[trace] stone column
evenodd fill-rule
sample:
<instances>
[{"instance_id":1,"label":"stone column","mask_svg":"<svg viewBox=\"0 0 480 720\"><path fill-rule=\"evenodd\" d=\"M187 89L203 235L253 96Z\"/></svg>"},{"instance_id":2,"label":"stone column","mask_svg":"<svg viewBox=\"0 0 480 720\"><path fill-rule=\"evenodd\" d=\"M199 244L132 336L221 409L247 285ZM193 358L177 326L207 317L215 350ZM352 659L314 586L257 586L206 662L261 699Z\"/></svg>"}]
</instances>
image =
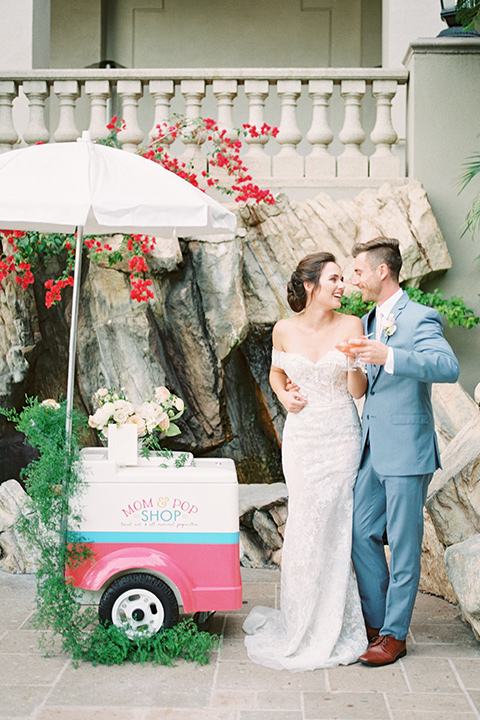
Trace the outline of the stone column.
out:
<instances>
[{"instance_id":1,"label":"stone column","mask_svg":"<svg viewBox=\"0 0 480 720\"><path fill-rule=\"evenodd\" d=\"M477 233L473 241L470 233L462 234L466 216L473 200L480 190L480 178L476 178L465 191L459 194L459 179L465 169L464 165L473 154L480 152L479 126L480 88L480 38L453 38L443 37L430 40L419 40L412 43L405 59L405 65L410 74L407 125L407 150L408 176L422 181L452 257L453 267L445 276L434 282L448 296L463 296L468 306L480 315L479 289L479 266L477 258L480 252L480 241ZM465 389L472 393L480 378L480 328L458 332L445 328L446 337L452 344L460 363L460 381Z\"/></svg>"},{"instance_id":2,"label":"stone column","mask_svg":"<svg viewBox=\"0 0 480 720\"><path fill-rule=\"evenodd\" d=\"M426 2L420 2L416 0L382 0L382 67L391 69L400 68L409 44L419 38L435 38L441 30L447 27L440 17L441 6L439 0L430 0ZM398 135L398 139L393 151L400 159L402 166L405 160L405 146L406 128L405 124L406 108L406 86L399 86L392 107L392 117L393 125Z\"/></svg>"}]
</instances>

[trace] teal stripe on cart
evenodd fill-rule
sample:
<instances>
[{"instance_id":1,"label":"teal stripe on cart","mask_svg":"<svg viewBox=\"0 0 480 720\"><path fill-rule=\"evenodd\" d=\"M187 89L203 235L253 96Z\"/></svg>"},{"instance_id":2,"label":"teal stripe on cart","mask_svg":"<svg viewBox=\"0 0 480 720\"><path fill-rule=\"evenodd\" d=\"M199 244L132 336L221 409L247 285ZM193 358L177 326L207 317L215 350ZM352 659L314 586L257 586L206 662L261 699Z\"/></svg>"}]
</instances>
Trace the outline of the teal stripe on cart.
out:
<instances>
[{"instance_id":1,"label":"teal stripe on cart","mask_svg":"<svg viewBox=\"0 0 480 720\"><path fill-rule=\"evenodd\" d=\"M69 532L67 537L70 542L101 543L118 544L138 544L157 543L180 544L235 544L239 542L239 532L227 533L200 533L156 532L87 532Z\"/></svg>"}]
</instances>

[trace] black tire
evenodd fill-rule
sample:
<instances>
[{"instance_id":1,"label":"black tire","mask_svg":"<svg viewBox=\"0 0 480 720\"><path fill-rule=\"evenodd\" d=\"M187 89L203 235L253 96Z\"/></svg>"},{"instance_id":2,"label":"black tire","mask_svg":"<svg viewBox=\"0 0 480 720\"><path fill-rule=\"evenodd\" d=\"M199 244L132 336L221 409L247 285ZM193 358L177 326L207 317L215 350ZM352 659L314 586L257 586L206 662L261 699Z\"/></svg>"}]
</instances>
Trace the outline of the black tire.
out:
<instances>
[{"instance_id":1,"label":"black tire","mask_svg":"<svg viewBox=\"0 0 480 720\"><path fill-rule=\"evenodd\" d=\"M153 634L165 628L171 628L178 622L179 612L178 604L172 590L164 581L149 574L137 572L123 576L112 582L101 597L98 610L99 618L104 625L114 625L125 628L127 634L131 637L141 633Z\"/></svg>"},{"instance_id":2,"label":"black tire","mask_svg":"<svg viewBox=\"0 0 480 720\"><path fill-rule=\"evenodd\" d=\"M193 620L197 626L200 631L209 631L212 624L215 611L209 611L211 612L204 611L194 613Z\"/></svg>"}]
</instances>

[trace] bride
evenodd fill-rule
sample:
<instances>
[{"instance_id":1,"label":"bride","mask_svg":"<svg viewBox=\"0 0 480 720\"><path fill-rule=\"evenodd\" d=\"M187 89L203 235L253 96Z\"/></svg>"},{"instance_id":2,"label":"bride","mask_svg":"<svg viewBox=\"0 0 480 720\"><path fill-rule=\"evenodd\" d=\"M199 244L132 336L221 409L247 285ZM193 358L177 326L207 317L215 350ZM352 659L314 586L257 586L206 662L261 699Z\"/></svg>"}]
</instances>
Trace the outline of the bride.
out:
<instances>
[{"instance_id":1,"label":"bride","mask_svg":"<svg viewBox=\"0 0 480 720\"><path fill-rule=\"evenodd\" d=\"M350 558L352 525L353 487L360 458L360 424L353 398L359 398L365 393L367 381L362 369L346 372L350 359L335 347L349 338L363 335L363 327L359 318L339 313L344 287L342 273L332 253L320 252L302 258L287 287L287 299L296 315L279 321L274 327L270 384L288 413L283 432L282 463L289 494L289 511L282 554L280 610L259 606L252 609L243 626L248 655L253 661L273 668L297 671L332 667L354 663L367 647L365 627Z\"/></svg>"}]
</instances>

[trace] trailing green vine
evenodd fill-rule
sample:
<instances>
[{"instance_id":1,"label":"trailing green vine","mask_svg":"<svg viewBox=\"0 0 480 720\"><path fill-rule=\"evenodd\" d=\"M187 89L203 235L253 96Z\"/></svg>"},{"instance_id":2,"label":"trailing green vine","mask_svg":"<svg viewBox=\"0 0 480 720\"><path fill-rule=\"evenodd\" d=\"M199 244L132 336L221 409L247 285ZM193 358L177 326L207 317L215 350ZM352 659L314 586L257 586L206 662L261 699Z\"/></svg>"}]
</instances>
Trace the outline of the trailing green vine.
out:
<instances>
[{"instance_id":1,"label":"trailing green vine","mask_svg":"<svg viewBox=\"0 0 480 720\"><path fill-rule=\"evenodd\" d=\"M480 322L480 318L476 316L473 309L467 307L462 297L453 296L450 298L445 298L443 292L436 288L433 292L428 293L418 288L405 287L405 289L411 299L418 303L435 308L439 313L445 317L451 328L454 325L465 327L469 329L473 328ZM374 302L364 302L360 291L354 291L348 296L344 295L342 299L341 312L354 315L361 317L373 308Z\"/></svg>"},{"instance_id":2,"label":"trailing green vine","mask_svg":"<svg viewBox=\"0 0 480 720\"><path fill-rule=\"evenodd\" d=\"M30 398L21 412L0 410L25 436L26 441L38 450L38 458L30 463L21 473L29 498L26 511L20 521L20 528L27 543L35 550L38 557L36 611L33 621L34 628L41 632L41 646L48 651L54 640L52 634L61 638L62 650L73 655L93 619L93 611L82 612L77 592L71 584L65 581L64 568L83 562L91 554L83 544L67 545L61 537L62 519L67 522L69 527L78 527L79 521L72 509L71 499L81 494L83 480L79 458L79 440L86 426L85 418L74 410L72 417L72 433L71 454L67 453L65 446L66 402L58 403L50 399L41 403L35 398Z\"/></svg>"},{"instance_id":3,"label":"trailing green vine","mask_svg":"<svg viewBox=\"0 0 480 720\"><path fill-rule=\"evenodd\" d=\"M124 628L100 625L96 609L81 605L81 592L73 586L64 569L76 567L91 556L91 550L81 542L70 544L65 543L64 529L75 530L79 528L81 519L75 510L74 500L80 498L85 486L80 455L80 441L87 426L86 417L74 410L72 417L71 451L67 452L65 440L66 403L47 400L40 402L35 398L29 398L21 412L0 408L0 412L25 436L25 440L38 450L38 457L21 472L28 495L27 506L18 524L27 544L36 551L37 563L36 577L37 581L36 608L32 625L40 634L40 647L48 653L53 648L56 638L60 639L62 650L71 656L76 666L80 660L109 665L130 661L172 665L177 657L203 664L208 663L210 654L220 641L219 637L197 629L192 620L185 620L173 628L151 635L142 635L130 640Z\"/></svg>"}]
</instances>

